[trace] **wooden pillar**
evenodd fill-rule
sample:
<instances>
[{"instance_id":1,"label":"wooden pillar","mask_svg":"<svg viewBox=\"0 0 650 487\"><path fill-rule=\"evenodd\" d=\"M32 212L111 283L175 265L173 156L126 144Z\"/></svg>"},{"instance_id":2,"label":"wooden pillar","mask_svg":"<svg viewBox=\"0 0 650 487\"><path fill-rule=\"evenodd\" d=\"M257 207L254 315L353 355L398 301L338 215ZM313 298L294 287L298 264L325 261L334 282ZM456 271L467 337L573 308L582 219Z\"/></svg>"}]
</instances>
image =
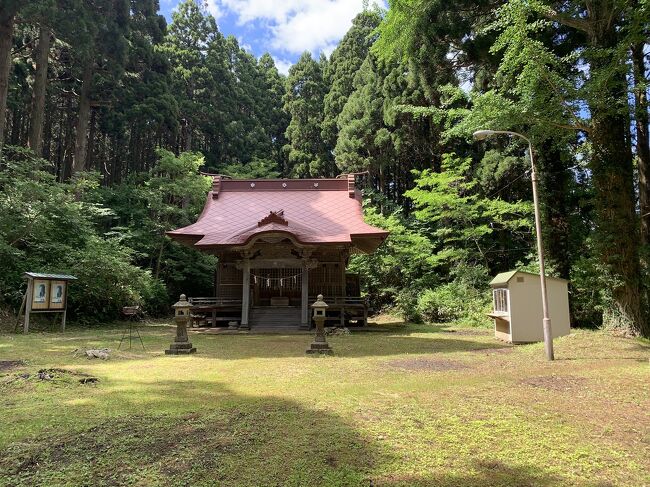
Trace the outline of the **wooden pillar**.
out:
<instances>
[{"instance_id":1,"label":"wooden pillar","mask_svg":"<svg viewBox=\"0 0 650 487\"><path fill-rule=\"evenodd\" d=\"M340 293L341 297L340 302L341 302L340 313L340 327L345 327L345 299L347 294L346 287L346 269L347 251L343 250L340 255L340 259L341 285L341 289Z\"/></svg>"},{"instance_id":2,"label":"wooden pillar","mask_svg":"<svg viewBox=\"0 0 650 487\"><path fill-rule=\"evenodd\" d=\"M23 330L26 335L29 330L30 313L32 308L33 290L33 279L29 277L28 282L25 310L24 328Z\"/></svg>"},{"instance_id":3,"label":"wooden pillar","mask_svg":"<svg viewBox=\"0 0 650 487\"><path fill-rule=\"evenodd\" d=\"M302 263L301 290L301 329L310 329L309 308L308 296L309 288L309 272L306 258L301 261Z\"/></svg>"},{"instance_id":4,"label":"wooden pillar","mask_svg":"<svg viewBox=\"0 0 650 487\"><path fill-rule=\"evenodd\" d=\"M69 281L65 281L65 292L64 303L64 307L62 315L62 327L61 332L65 332L66 321L67 315L67 306Z\"/></svg>"},{"instance_id":5,"label":"wooden pillar","mask_svg":"<svg viewBox=\"0 0 650 487\"><path fill-rule=\"evenodd\" d=\"M342 250L340 259L341 275L341 297L345 298L347 296L346 283L346 270L347 252Z\"/></svg>"},{"instance_id":6,"label":"wooden pillar","mask_svg":"<svg viewBox=\"0 0 650 487\"><path fill-rule=\"evenodd\" d=\"M249 325L248 321L249 317L250 293L250 258L246 256L243 261L243 265L242 302L242 308L240 328L245 330L249 329Z\"/></svg>"}]
</instances>

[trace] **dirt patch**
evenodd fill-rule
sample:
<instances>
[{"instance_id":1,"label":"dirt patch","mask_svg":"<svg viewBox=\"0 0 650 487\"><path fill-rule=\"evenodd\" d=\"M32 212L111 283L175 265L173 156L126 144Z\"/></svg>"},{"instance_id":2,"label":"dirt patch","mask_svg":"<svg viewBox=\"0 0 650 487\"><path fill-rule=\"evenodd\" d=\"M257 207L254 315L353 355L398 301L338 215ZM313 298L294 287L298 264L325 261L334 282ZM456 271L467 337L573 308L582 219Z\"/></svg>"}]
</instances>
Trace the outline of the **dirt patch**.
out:
<instances>
[{"instance_id":1,"label":"dirt patch","mask_svg":"<svg viewBox=\"0 0 650 487\"><path fill-rule=\"evenodd\" d=\"M514 350L512 346L505 346L503 347L499 347L481 348L469 350L470 352L475 353L482 353L487 355L500 354L505 354L510 353Z\"/></svg>"},{"instance_id":2,"label":"dirt patch","mask_svg":"<svg viewBox=\"0 0 650 487\"><path fill-rule=\"evenodd\" d=\"M91 376L85 373L59 368L43 368L36 372L7 374L3 375L3 379L0 386L22 387L33 381L50 383L59 386L68 386L77 382L81 384L95 384L99 382L99 378Z\"/></svg>"},{"instance_id":3,"label":"dirt patch","mask_svg":"<svg viewBox=\"0 0 650 487\"><path fill-rule=\"evenodd\" d=\"M489 330L471 329L444 329L440 332L454 334L460 336L484 336L489 334Z\"/></svg>"},{"instance_id":4,"label":"dirt patch","mask_svg":"<svg viewBox=\"0 0 650 487\"><path fill-rule=\"evenodd\" d=\"M417 358L411 359L397 359L387 362L387 365L392 368L413 371L444 371L461 370L469 368L468 365L458 361L443 359Z\"/></svg>"},{"instance_id":5,"label":"dirt patch","mask_svg":"<svg viewBox=\"0 0 650 487\"><path fill-rule=\"evenodd\" d=\"M586 378L575 376L566 376L552 375L550 376L544 376L532 377L520 380L519 383L528 386L547 390L560 392L565 391L571 391L585 387L588 381Z\"/></svg>"},{"instance_id":6,"label":"dirt patch","mask_svg":"<svg viewBox=\"0 0 650 487\"><path fill-rule=\"evenodd\" d=\"M86 377L79 379L79 381L82 384L95 384L99 382L99 378L93 377Z\"/></svg>"},{"instance_id":7,"label":"dirt patch","mask_svg":"<svg viewBox=\"0 0 650 487\"><path fill-rule=\"evenodd\" d=\"M45 374L49 375L53 377L60 376L67 376L90 377L88 374L71 370L64 369L60 368L48 368L46 369L42 369L37 372L40 374Z\"/></svg>"},{"instance_id":8,"label":"dirt patch","mask_svg":"<svg viewBox=\"0 0 650 487\"><path fill-rule=\"evenodd\" d=\"M0 372L10 371L10 370L26 365L24 364L26 363L21 360L0 360Z\"/></svg>"},{"instance_id":9,"label":"dirt patch","mask_svg":"<svg viewBox=\"0 0 650 487\"><path fill-rule=\"evenodd\" d=\"M81 458L99 458L112 450L148 460L154 463L166 457L167 453L173 450L176 444L185 442L189 437L193 444L200 444L206 439L203 425L196 425L192 420L176 419L165 417L134 416L133 417L109 420L76 433L37 439L22 444L20 449L11 446L3 452L0 461L0 470L4 469L10 474L17 474L21 471L27 477L38 474L38 468L65 467L73 465ZM103 472L110 479L112 472ZM167 464L168 468L173 469L172 465Z\"/></svg>"}]
</instances>

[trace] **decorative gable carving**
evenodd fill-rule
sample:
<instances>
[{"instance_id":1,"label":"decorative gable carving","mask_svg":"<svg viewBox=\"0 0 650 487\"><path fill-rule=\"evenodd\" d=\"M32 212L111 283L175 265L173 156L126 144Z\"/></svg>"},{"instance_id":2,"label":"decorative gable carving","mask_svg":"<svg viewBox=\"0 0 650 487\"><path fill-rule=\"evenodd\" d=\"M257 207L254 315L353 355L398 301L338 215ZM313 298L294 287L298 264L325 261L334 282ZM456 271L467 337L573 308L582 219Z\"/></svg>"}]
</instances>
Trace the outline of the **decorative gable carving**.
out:
<instances>
[{"instance_id":1,"label":"decorative gable carving","mask_svg":"<svg viewBox=\"0 0 650 487\"><path fill-rule=\"evenodd\" d=\"M265 225L273 223L288 226L288 221L284 217L284 210L279 210L277 211L270 211L269 215L268 215L258 222L258 227L261 227Z\"/></svg>"}]
</instances>

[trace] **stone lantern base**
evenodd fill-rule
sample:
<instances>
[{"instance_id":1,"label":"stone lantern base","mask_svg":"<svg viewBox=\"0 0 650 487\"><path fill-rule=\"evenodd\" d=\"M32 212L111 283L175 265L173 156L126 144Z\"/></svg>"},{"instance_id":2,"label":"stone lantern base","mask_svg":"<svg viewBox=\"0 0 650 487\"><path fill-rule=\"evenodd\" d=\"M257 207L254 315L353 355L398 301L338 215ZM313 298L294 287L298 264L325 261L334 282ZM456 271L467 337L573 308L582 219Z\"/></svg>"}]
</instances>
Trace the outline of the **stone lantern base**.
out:
<instances>
[{"instance_id":1,"label":"stone lantern base","mask_svg":"<svg viewBox=\"0 0 650 487\"><path fill-rule=\"evenodd\" d=\"M166 351L165 349L165 354L172 355L196 353L196 349L189 340L187 330L187 316L176 316L176 335L174 341ZM180 298L184 298L183 294Z\"/></svg>"},{"instance_id":2,"label":"stone lantern base","mask_svg":"<svg viewBox=\"0 0 650 487\"><path fill-rule=\"evenodd\" d=\"M333 351L327 342L312 342L309 349L305 350L307 354L314 354L333 355Z\"/></svg>"},{"instance_id":3,"label":"stone lantern base","mask_svg":"<svg viewBox=\"0 0 650 487\"><path fill-rule=\"evenodd\" d=\"M165 354L177 355L180 354L187 354L196 353L196 348L192 346L191 342L175 342L170 345L170 348L165 350Z\"/></svg>"}]
</instances>

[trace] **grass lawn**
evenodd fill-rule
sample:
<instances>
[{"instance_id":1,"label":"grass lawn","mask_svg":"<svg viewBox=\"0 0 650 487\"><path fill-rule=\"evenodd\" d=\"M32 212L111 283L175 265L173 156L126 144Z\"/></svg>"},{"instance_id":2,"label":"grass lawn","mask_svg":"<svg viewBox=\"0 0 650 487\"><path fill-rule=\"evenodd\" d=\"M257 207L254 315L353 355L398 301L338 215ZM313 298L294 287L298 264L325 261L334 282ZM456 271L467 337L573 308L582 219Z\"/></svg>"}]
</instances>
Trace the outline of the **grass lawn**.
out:
<instances>
[{"instance_id":1,"label":"grass lawn","mask_svg":"<svg viewBox=\"0 0 650 487\"><path fill-rule=\"evenodd\" d=\"M0 485L35 485L378 486L465 486L563 486L650 485L650 344L646 341L617 338L603 332L577 331L556 341L556 363L545 362L542 344L511 347L493 339L489 330L421 326L387 327L390 331L331 337L334 357L308 357L303 353L311 338L306 335L191 335L199 353L192 356L164 356L175 330L163 322L142 326L146 350L115 351L122 329L72 329L62 334L0 335L0 465ZM114 349L108 361L73 355L75 348L107 347ZM55 368L52 380L39 380L38 370ZM100 379L97 384L80 384L83 373Z\"/></svg>"}]
</instances>

